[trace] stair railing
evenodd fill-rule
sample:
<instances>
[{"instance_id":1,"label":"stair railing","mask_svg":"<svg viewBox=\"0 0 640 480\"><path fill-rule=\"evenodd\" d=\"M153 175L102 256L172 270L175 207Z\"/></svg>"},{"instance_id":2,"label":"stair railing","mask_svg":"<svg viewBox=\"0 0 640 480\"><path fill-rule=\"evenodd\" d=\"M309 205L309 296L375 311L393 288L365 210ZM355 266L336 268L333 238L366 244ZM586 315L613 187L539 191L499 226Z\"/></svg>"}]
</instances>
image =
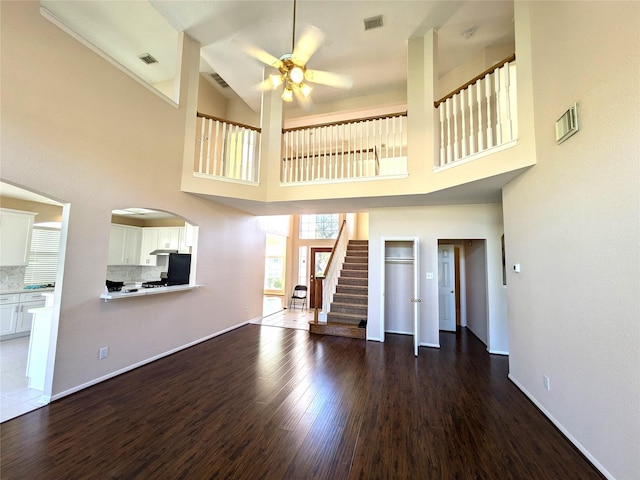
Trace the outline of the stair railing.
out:
<instances>
[{"instance_id":1,"label":"stair railing","mask_svg":"<svg viewBox=\"0 0 640 480\"><path fill-rule=\"evenodd\" d=\"M516 81L515 68L515 54L506 58L434 103L439 115L440 145L440 152L434 167L442 167L507 144L516 140L518 135L517 122Z\"/></svg>"},{"instance_id":2,"label":"stair railing","mask_svg":"<svg viewBox=\"0 0 640 480\"><path fill-rule=\"evenodd\" d=\"M281 182L284 186L304 183L324 183L367 178L404 176L408 175L407 158L407 111L379 116L375 116L295 128L283 129L282 143Z\"/></svg>"},{"instance_id":3,"label":"stair railing","mask_svg":"<svg viewBox=\"0 0 640 480\"><path fill-rule=\"evenodd\" d=\"M332 303L339 277L342 264L337 259L344 259L346 253L348 242L348 236L345 231L346 220L343 220L342 224L335 242L328 262L323 275L315 277L315 298L314 323L326 323L327 314ZM321 307L322 312L319 312L318 303L317 299L320 299L320 286L322 286L322 303Z\"/></svg>"},{"instance_id":4,"label":"stair railing","mask_svg":"<svg viewBox=\"0 0 640 480\"><path fill-rule=\"evenodd\" d=\"M202 177L214 177L239 182L257 183L259 179L259 149L261 129L197 112L197 126L196 149L194 161L194 175Z\"/></svg>"}]
</instances>

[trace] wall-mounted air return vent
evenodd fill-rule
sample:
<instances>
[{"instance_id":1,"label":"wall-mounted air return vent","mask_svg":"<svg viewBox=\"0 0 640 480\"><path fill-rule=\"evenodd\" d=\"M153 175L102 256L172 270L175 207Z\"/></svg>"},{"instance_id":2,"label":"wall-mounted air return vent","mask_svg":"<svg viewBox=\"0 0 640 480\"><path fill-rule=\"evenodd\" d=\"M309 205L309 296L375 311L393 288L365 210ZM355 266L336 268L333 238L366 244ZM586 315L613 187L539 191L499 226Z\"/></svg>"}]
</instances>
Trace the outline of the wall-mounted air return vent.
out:
<instances>
[{"instance_id":1,"label":"wall-mounted air return vent","mask_svg":"<svg viewBox=\"0 0 640 480\"><path fill-rule=\"evenodd\" d=\"M382 15L379 15L379 16L367 18L368 19L364 19L364 27L365 31L372 29L379 28L383 26L383 19Z\"/></svg>"},{"instance_id":2,"label":"wall-mounted air return vent","mask_svg":"<svg viewBox=\"0 0 640 480\"><path fill-rule=\"evenodd\" d=\"M158 63L158 60L148 53L144 53L146 54L139 55L138 58L143 62L148 65L156 63Z\"/></svg>"},{"instance_id":3,"label":"wall-mounted air return vent","mask_svg":"<svg viewBox=\"0 0 640 480\"><path fill-rule=\"evenodd\" d=\"M225 80L217 73L209 73L210 77L222 88L229 88L229 86Z\"/></svg>"}]
</instances>

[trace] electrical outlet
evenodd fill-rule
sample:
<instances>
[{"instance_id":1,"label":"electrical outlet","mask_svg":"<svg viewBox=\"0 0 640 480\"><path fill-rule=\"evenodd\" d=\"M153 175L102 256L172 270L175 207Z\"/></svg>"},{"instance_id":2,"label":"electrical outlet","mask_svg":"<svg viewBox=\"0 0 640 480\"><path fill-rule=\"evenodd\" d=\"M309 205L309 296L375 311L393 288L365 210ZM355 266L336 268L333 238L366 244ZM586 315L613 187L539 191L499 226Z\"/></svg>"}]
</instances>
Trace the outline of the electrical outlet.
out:
<instances>
[{"instance_id":1,"label":"electrical outlet","mask_svg":"<svg viewBox=\"0 0 640 480\"><path fill-rule=\"evenodd\" d=\"M550 389L550 380L548 376L544 375L543 378L544 386L547 391L551 390Z\"/></svg>"},{"instance_id":2,"label":"electrical outlet","mask_svg":"<svg viewBox=\"0 0 640 480\"><path fill-rule=\"evenodd\" d=\"M101 360L107 358L109 354L109 347L103 347L99 349L99 359Z\"/></svg>"}]
</instances>

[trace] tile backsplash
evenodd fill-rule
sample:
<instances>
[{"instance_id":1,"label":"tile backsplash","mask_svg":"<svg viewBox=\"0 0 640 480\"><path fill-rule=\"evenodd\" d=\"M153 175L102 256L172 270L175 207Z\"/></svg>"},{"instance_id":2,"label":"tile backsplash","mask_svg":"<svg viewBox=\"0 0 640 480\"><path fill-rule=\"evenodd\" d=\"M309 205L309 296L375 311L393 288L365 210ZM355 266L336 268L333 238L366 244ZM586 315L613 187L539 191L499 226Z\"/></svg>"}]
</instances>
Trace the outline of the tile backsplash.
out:
<instances>
[{"instance_id":1,"label":"tile backsplash","mask_svg":"<svg viewBox=\"0 0 640 480\"><path fill-rule=\"evenodd\" d=\"M161 272L166 271L166 266L151 267L147 266L108 266L106 279L112 281L129 283L130 282L142 282L160 280L161 276Z\"/></svg>"},{"instance_id":2,"label":"tile backsplash","mask_svg":"<svg viewBox=\"0 0 640 480\"><path fill-rule=\"evenodd\" d=\"M160 280L162 272L166 272L166 265L157 266L107 266L107 272L106 279L113 281L120 281L130 283ZM0 290L19 290L23 288L26 266L0 266Z\"/></svg>"},{"instance_id":3,"label":"tile backsplash","mask_svg":"<svg viewBox=\"0 0 640 480\"><path fill-rule=\"evenodd\" d=\"M23 286L26 266L0 266L0 290L14 290L21 289Z\"/></svg>"}]
</instances>

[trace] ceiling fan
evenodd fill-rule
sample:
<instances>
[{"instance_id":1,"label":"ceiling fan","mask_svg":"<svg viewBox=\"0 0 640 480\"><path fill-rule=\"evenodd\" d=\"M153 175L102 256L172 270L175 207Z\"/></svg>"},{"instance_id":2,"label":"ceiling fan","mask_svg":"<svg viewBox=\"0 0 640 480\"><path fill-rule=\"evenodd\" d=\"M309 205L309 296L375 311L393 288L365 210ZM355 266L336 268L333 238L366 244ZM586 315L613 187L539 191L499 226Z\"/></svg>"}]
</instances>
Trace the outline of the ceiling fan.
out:
<instances>
[{"instance_id":1,"label":"ceiling fan","mask_svg":"<svg viewBox=\"0 0 640 480\"><path fill-rule=\"evenodd\" d=\"M307 68L306 64L322 43L325 35L318 29L312 26L307 26L296 43L295 39L296 17L296 0L293 1L293 11L292 48L291 53L285 54L277 58L264 50L251 45L244 46L246 53L261 62L278 70L279 74L273 74L260 83L258 88L264 91L273 90L283 85L282 99L287 102L292 102L294 96L302 107L308 110L311 105L310 94L313 89L310 83L320 84L338 88L349 89L352 85L352 79L348 76L335 73Z\"/></svg>"}]
</instances>

